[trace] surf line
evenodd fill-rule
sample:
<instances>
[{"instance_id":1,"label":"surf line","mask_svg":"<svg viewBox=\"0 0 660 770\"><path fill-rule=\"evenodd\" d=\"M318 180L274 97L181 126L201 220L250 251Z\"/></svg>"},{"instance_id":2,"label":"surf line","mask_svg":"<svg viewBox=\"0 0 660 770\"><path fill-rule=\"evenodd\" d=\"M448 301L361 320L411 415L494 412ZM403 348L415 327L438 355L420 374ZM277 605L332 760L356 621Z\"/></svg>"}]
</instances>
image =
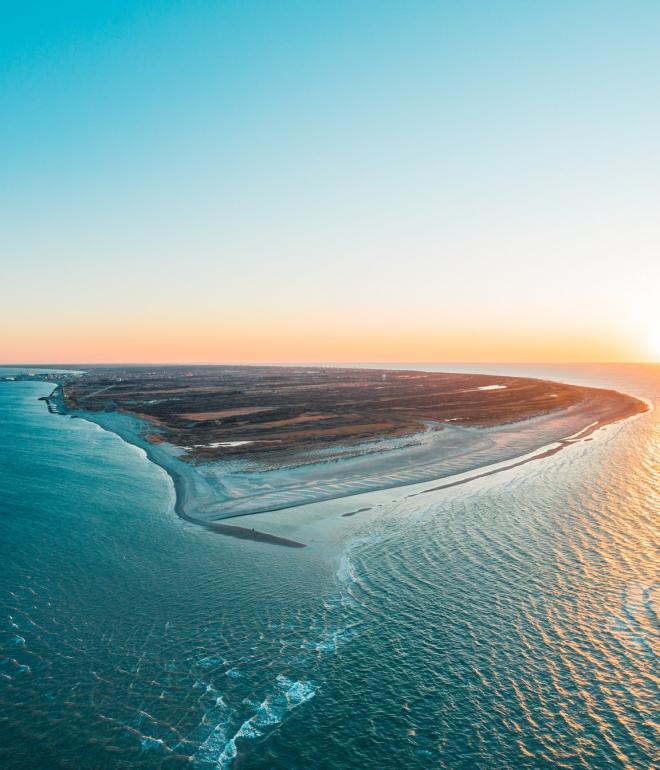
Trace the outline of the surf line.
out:
<instances>
[{"instance_id":1,"label":"surf line","mask_svg":"<svg viewBox=\"0 0 660 770\"><path fill-rule=\"evenodd\" d=\"M497 466L481 473L426 489L408 495L403 499L408 499L419 495L453 487L486 477L527 464L534 461L545 459L554 455L569 446L582 441L593 433L599 428L619 421L603 421L597 420L574 434L557 442L540 452L523 458L503 466Z\"/></svg>"}]
</instances>

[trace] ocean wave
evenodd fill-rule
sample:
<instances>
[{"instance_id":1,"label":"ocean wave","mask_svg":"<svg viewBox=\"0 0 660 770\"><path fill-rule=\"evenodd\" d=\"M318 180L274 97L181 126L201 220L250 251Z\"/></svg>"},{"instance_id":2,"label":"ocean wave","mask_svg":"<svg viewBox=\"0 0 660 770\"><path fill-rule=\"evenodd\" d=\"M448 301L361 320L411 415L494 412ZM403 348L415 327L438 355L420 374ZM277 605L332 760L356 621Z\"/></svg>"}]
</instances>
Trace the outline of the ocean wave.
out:
<instances>
[{"instance_id":1,"label":"ocean wave","mask_svg":"<svg viewBox=\"0 0 660 770\"><path fill-rule=\"evenodd\" d=\"M230 767L238 752L237 740L252 740L262 736L272 728L281 723L290 711L305 703L315 696L318 687L312 682L292 680L280 673L276 679L276 690L261 702L252 704L255 713L244 721L231 737L227 739L227 726L228 722L226 718L217 724L193 757L194 767L200 769L213 767L219 770L225 770Z\"/></svg>"}]
</instances>

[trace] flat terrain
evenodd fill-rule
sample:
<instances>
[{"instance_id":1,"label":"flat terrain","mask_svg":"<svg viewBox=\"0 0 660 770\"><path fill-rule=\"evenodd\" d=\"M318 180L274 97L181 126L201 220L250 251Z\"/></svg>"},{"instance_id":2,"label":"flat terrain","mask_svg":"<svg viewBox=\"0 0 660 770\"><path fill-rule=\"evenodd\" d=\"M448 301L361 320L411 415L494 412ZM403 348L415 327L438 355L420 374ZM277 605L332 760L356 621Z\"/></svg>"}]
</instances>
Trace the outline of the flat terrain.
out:
<instances>
[{"instance_id":1,"label":"flat terrain","mask_svg":"<svg viewBox=\"0 0 660 770\"><path fill-rule=\"evenodd\" d=\"M240 456L273 458L283 455L378 439L408 436L430 428L439 430L446 421L456 425L487 426L522 420L576 404L584 398L587 389L552 382L515 377L315 367L191 366L183 367L96 367L64 383L63 400L66 410L124 411L149 422L147 437L153 443L165 441L186 448L186 458L208 460Z\"/></svg>"}]
</instances>

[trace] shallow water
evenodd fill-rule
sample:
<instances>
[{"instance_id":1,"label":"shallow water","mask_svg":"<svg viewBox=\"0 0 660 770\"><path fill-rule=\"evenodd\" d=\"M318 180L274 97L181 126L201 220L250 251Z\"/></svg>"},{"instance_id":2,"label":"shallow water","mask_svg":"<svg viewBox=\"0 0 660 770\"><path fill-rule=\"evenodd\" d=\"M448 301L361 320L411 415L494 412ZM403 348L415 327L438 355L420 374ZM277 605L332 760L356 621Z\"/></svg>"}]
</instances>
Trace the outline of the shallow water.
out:
<instances>
[{"instance_id":1,"label":"shallow water","mask_svg":"<svg viewBox=\"0 0 660 770\"><path fill-rule=\"evenodd\" d=\"M49 414L38 397L51 391L49 384L0 382L0 766L8 768L367 768L649 768L658 762L657 557L659 499L657 411L608 428L554 456L460 486L409 498L383 492L369 500L370 510L342 516L362 507L348 500L249 518L252 524L302 538L310 547L298 550L217 536L175 517L171 480L138 450L87 421ZM515 372L621 389L657 402L660 387L657 366L526 370Z\"/></svg>"}]
</instances>

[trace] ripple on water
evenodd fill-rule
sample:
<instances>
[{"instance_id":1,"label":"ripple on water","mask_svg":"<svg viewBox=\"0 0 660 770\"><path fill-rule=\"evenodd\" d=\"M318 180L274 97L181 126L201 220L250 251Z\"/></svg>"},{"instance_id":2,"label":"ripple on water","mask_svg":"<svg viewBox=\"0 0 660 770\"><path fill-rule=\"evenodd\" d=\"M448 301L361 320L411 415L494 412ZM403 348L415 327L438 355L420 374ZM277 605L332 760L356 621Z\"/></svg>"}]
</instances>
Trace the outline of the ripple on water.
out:
<instances>
[{"instance_id":1,"label":"ripple on water","mask_svg":"<svg viewBox=\"0 0 660 770\"><path fill-rule=\"evenodd\" d=\"M294 553L211 537L168 516L170 497L157 470L131 455L110 435L94 429L93 444L104 455L104 467L79 469L79 456L92 453L84 424L65 420L49 422L45 439L37 417L21 440L27 457L39 457L33 441L57 450L56 467L31 488L28 473L12 500L31 499L21 510L21 537L14 519L0 517L4 564L0 621L1 737L11 736L12 754L0 751L0 763L12 770L35 766L36 749L77 770L113 768L230 767L253 770L307 768L381 770L392 768L649 768L657 765L658 621L657 530L659 503L657 422L653 414L541 461L466 485L380 506L378 518L352 518L359 530L332 567L320 548Z\"/></svg>"}]
</instances>

